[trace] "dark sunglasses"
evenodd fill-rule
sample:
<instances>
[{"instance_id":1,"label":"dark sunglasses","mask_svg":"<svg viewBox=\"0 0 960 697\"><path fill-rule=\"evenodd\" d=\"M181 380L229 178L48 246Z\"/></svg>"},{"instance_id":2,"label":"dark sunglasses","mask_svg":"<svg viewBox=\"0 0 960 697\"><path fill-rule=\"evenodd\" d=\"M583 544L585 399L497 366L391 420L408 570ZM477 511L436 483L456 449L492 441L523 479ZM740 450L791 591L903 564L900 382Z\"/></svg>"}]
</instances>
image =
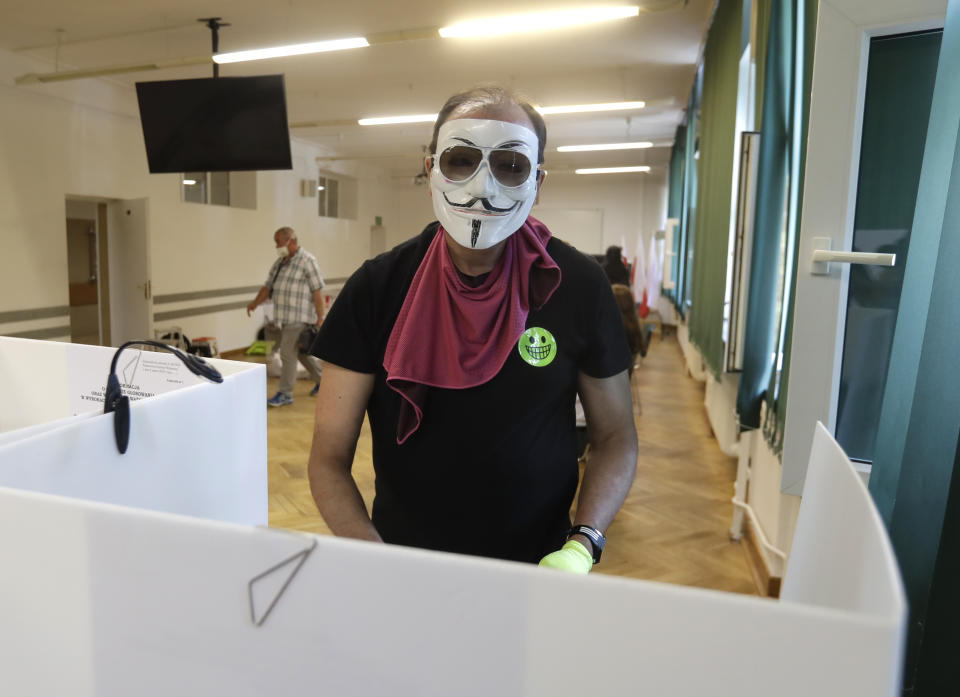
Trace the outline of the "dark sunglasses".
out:
<instances>
[{"instance_id":1,"label":"dark sunglasses","mask_svg":"<svg viewBox=\"0 0 960 697\"><path fill-rule=\"evenodd\" d=\"M521 152L505 149L490 149L464 145L456 145L446 149L439 156L439 170L449 180L459 182L468 180L478 171L482 162L486 160L491 173L498 182L505 187L512 188L520 186L526 182L530 174L532 167L530 160Z\"/></svg>"}]
</instances>

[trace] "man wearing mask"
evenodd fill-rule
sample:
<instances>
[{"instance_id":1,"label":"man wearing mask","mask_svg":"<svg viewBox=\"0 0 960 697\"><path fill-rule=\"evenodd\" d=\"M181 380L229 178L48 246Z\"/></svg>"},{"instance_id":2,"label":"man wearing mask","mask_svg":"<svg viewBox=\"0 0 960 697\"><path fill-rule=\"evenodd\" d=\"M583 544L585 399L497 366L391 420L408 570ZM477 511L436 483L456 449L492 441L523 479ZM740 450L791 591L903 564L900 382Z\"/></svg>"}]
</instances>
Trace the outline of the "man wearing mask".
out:
<instances>
[{"instance_id":1,"label":"man wearing mask","mask_svg":"<svg viewBox=\"0 0 960 697\"><path fill-rule=\"evenodd\" d=\"M605 533L631 486L637 461L637 443L627 371L631 358L610 286L600 265L557 239L530 212L545 174L540 170L547 134L541 115L528 103L502 88L479 88L452 96L439 114L427 163L436 218L420 235L365 263L347 282L322 329L313 352L325 362L309 465L310 487L321 514L336 535L526 562L585 573L600 559ZM369 416L377 484L371 519L350 471L364 413ZM593 449L584 474L573 525L568 514L579 482L574 405L578 392L584 405Z\"/></svg>"},{"instance_id":2,"label":"man wearing mask","mask_svg":"<svg viewBox=\"0 0 960 697\"><path fill-rule=\"evenodd\" d=\"M267 401L269 406L278 407L292 404L298 357L317 384L321 381L321 368L315 357L299 351L299 339L303 331L311 325L321 325L323 318L323 303L322 290L324 285L316 258L299 245L294 230L289 227L282 227L274 233L277 257L270 270L265 284L259 291L256 297L247 307L248 317L257 306L271 298L274 306L274 320L280 330L280 355L282 363L282 370L277 393Z\"/></svg>"}]
</instances>

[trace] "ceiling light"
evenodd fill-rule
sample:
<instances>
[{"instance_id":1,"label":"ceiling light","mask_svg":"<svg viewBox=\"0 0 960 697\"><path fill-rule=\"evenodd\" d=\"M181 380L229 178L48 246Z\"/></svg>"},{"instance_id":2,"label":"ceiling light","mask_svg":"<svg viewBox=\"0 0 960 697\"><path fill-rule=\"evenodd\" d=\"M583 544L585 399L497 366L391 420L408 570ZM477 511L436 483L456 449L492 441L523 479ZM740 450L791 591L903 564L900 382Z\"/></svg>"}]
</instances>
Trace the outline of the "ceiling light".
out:
<instances>
[{"instance_id":1,"label":"ceiling light","mask_svg":"<svg viewBox=\"0 0 960 697\"><path fill-rule=\"evenodd\" d=\"M611 111L641 109L645 108L645 102L641 101L629 101L623 102L575 105L548 107L537 107L537 111L544 115Z\"/></svg>"},{"instance_id":2,"label":"ceiling light","mask_svg":"<svg viewBox=\"0 0 960 697\"><path fill-rule=\"evenodd\" d=\"M280 57L335 51L369 46L367 39L363 37L306 43L267 48L215 54L212 59L219 64L232 63Z\"/></svg>"},{"instance_id":3,"label":"ceiling light","mask_svg":"<svg viewBox=\"0 0 960 697\"><path fill-rule=\"evenodd\" d=\"M190 186L192 185L196 185L196 180L192 179L184 179L182 184Z\"/></svg>"},{"instance_id":4,"label":"ceiling light","mask_svg":"<svg viewBox=\"0 0 960 697\"><path fill-rule=\"evenodd\" d=\"M628 166L626 167L585 168L575 170L575 174L596 174L619 173L642 172L650 172L650 166Z\"/></svg>"},{"instance_id":5,"label":"ceiling light","mask_svg":"<svg viewBox=\"0 0 960 697\"><path fill-rule=\"evenodd\" d=\"M325 190L325 187L323 186L317 186L317 191L321 191Z\"/></svg>"},{"instance_id":6,"label":"ceiling light","mask_svg":"<svg viewBox=\"0 0 960 697\"><path fill-rule=\"evenodd\" d=\"M547 107L536 107L537 111L543 115L597 112L621 110L640 109L644 108L646 102L640 101L574 105ZM359 119L357 123L362 126L434 122L439 114L422 114L420 115L409 115ZM623 144L616 147L651 147L652 145ZM615 149L611 146L594 146L598 149ZM570 146L584 148L587 146Z\"/></svg>"},{"instance_id":7,"label":"ceiling light","mask_svg":"<svg viewBox=\"0 0 960 697\"><path fill-rule=\"evenodd\" d=\"M583 25L591 23L638 16L639 6L615 6L613 7L595 7L543 12L509 16L493 17L460 23L439 29L440 36L444 38L479 38L525 32L542 31Z\"/></svg>"},{"instance_id":8,"label":"ceiling light","mask_svg":"<svg viewBox=\"0 0 960 697\"><path fill-rule=\"evenodd\" d=\"M420 115L411 115L368 118L359 119L357 123L364 126L377 125L402 124L412 123L435 122L439 114L422 114Z\"/></svg>"},{"instance_id":9,"label":"ceiling light","mask_svg":"<svg viewBox=\"0 0 960 697\"><path fill-rule=\"evenodd\" d=\"M639 149L644 149L653 147L653 143L647 141L643 142L613 143L605 144L583 145L576 145L558 146L557 152L573 152L596 151Z\"/></svg>"}]
</instances>

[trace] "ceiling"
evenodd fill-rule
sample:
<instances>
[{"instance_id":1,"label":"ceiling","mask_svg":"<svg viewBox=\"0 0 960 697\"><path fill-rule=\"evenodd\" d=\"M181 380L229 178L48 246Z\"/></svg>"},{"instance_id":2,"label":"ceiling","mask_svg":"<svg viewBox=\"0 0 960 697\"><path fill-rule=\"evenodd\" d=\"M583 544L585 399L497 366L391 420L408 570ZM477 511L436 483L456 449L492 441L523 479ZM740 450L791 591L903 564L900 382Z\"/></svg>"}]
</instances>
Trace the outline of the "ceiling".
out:
<instances>
[{"instance_id":1,"label":"ceiling","mask_svg":"<svg viewBox=\"0 0 960 697\"><path fill-rule=\"evenodd\" d=\"M639 17L555 31L488 39L428 39L392 41L360 49L221 66L221 76L284 73L290 122L334 122L329 125L292 128L292 136L322 146L332 157L358 160L381 166L396 176L411 176L419 170L422 147L430 140L430 124L363 127L353 124L360 117L436 112L450 94L478 83L495 82L518 88L542 106L644 99L651 105L640 111L546 117L549 137L546 168L559 174L581 167L648 164L662 171L670 154L667 147L618 152L556 153L556 145L646 140L669 146L685 105L714 0L611 0L602 4L640 4ZM213 0L201 4L193 0L84 0L0 0L0 47L45 62L49 72L210 55L210 31L196 19L216 15L232 25L220 30L220 51L227 51L442 26L469 19L590 5L589 0L490 0L482 5L464 0L358 0L336 3L289 0L267 4L261 0ZM115 75L108 79L131 86L137 81L211 76L209 64Z\"/></svg>"}]
</instances>

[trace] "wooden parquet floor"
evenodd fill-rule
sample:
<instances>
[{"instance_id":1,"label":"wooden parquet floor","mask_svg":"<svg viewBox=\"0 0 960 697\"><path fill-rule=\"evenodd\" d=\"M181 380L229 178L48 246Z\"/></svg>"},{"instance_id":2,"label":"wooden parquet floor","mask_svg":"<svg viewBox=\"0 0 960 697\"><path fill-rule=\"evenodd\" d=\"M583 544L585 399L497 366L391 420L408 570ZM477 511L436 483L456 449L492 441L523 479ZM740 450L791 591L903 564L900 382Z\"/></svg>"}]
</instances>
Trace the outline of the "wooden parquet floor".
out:
<instances>
[{"instance_id":1,"label":"wooden parquet floor","mask_svg":"<svg viewBox=\"0 0 960 697\"><path fill-rule=\"evenodd\" d=\"M703 406L704 388L687 375L679 345L671 335L663 340L654 336L648 354L634 371L633 382L640 447L637 475L626 502L608 532L608 544L601 563L594 572L749 594L756 592L741 544L730 540L727 533L732 515L731 496L737 461L722 454L713 436ZM307 394L313 383L298 379L292 406L268 410L269 521L272 526L326 534L330 532L317 512L308 487L306 464L312 435L314 400ZM365 422L360 438L353 470L368 509L373 497L374 483L368 426ZM276 379L269 379L268 396L276 391Z\"/></svg>"}]
</instances>

